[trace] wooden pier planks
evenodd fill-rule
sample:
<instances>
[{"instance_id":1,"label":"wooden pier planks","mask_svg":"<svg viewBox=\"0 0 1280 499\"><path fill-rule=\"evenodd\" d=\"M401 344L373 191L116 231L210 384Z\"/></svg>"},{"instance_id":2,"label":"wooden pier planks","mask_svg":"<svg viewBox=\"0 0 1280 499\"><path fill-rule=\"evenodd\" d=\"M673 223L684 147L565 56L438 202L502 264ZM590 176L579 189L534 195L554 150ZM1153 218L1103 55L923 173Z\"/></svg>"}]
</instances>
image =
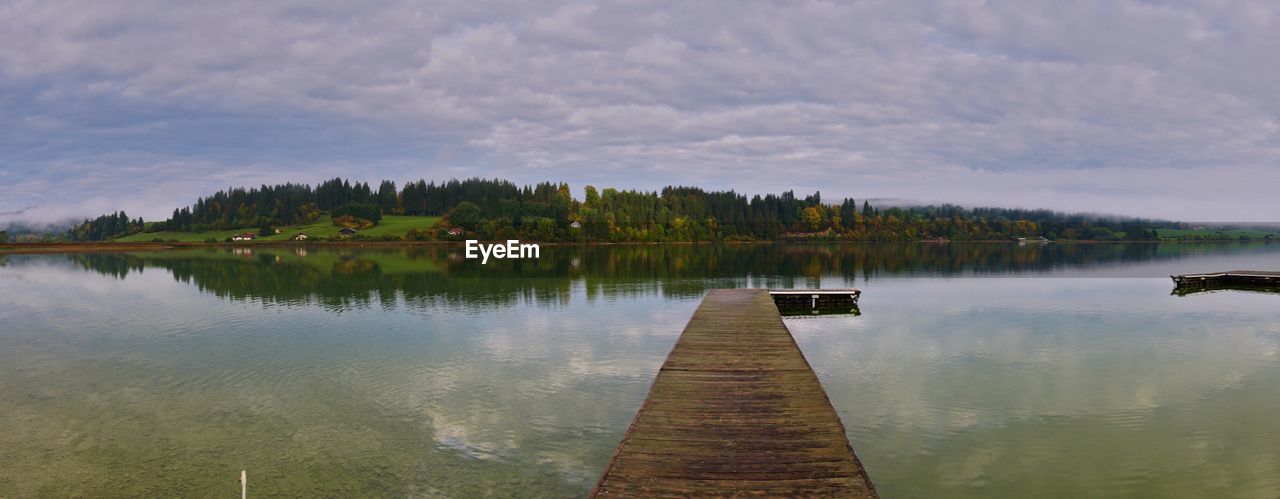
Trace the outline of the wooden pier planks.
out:
<instances>
[{"instance_id":1,"label":"wooden pier planks","mask_svg":"<svg viewBox=\"0 0 1280 499\"><path fill-rule=\"evenodd\" d=\"M596 497L668 497L745 495L849 497L879 497L848 442L843 426L815 374L789 334L767 290L711 290L696 311L660 371L646 399L591 496Z\"/></svg>"}]
</instances>

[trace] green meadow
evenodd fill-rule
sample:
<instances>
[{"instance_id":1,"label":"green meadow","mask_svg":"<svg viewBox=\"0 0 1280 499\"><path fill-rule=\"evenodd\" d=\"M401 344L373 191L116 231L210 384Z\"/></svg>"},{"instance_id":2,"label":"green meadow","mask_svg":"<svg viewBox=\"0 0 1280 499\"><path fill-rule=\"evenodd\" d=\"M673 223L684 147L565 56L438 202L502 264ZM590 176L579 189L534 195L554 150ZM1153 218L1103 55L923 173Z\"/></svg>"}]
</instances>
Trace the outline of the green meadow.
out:
<instances>
[{"instance_id":1,"label":"green meadow","mask_svg":"<svg viewBox=\"0 0 1280 499\"><path fill-rule=\"evenodd\" d=\"M234 235L244 232L252 232L257 235L258 228L241 228L237 229L197 232L159 231L138 233L116 239L117 242L147 242L157 239L166 241L175 240L181 242L201 242L211 238L221 242ZM425 230L432 228L442 218L433 216L385 215L376 227L359 231L362 235L372 238L378 238L386 235L403 236L412 229ZM255 241L288 241L296 234L305 233L311 238L337 238L340 227L333 224L330 216L324 215L314 223L283 227L281 233L268 236L257 236Z\"/></svg>"}]
</instances>

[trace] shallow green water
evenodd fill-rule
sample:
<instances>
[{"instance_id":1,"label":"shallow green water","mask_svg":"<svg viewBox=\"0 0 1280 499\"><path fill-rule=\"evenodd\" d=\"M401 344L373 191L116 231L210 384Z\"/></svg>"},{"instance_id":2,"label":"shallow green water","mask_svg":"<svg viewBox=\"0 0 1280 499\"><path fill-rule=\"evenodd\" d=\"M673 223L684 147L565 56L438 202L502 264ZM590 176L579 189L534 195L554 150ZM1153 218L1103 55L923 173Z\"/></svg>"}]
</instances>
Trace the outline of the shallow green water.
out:
<instances>
[{"instance_id":1,"label":"shallow green water","mask_svg":"<svg viewBox=\"0 0 1280 499\"><path fill-rule=\"evenodd\" d=\"M605 465L680 330L707 289L718 287L862 287L861 315L786 319L848 428L852 443L884 497L1280 497L1280 305L1280 294L1224 291L1173 297L1168 274L1239 268L1280 269L1280 245L951 245L940 246L808 245L773 246L544 247L541 260L479 263L462 259L458 247L374 250L270 249L0 257L0 453L0 496L206 496L236 493L240 469L248 470L251 495L338 496L570 497L585 494Z\"/></svg>"}]
</instances>

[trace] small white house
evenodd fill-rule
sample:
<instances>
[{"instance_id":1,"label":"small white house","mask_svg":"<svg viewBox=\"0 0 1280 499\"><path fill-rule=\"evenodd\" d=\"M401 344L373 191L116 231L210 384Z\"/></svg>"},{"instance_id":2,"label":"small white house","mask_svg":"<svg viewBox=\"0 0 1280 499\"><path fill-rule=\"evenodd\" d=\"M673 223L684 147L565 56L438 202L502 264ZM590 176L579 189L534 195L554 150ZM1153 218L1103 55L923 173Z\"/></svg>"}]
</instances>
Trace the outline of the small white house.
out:
<instances>
[{"instance_id":1,"label":"small white house","mask_svg":"<svg viewBox=\"0 0 1280 499\"><path fill-rule=\"evenodd\" d=\"M253 240L256 236L254 233L250 232L243 233L237 234L232 237L232 241L248 241Z\"/></svg>"},{"instance_id":2,"label":"small white house","mask_svg":"<svg viewBox=\"0 0 1280 499\"><path fill-rule=\"evenodd\" d=\"M582 225L579 221L572 221L569 226L574 229L581 229Z\"/></svg>"},{"instance_id":3,"label":"small white house","mask_svg":"<svg viewBox=\"0 0 1280 499\"><path fill-rule=\"evenodd\" d=\"M304 233L296 233L292 238L293 240L298 241L304 241L308 239L308 235Z\"/></svg>"},{"instance_id":4,"label":"small white house","mask_svg":"<svg viewBox=\"0 0 1280 499\"><path fill-rule=\"evenodd\" d=\"M462 235L464 231L460 228L458 227L455 227L451 228L447 231L449 235L454 236L458 236Z\"/></svg>"}]
</instances>

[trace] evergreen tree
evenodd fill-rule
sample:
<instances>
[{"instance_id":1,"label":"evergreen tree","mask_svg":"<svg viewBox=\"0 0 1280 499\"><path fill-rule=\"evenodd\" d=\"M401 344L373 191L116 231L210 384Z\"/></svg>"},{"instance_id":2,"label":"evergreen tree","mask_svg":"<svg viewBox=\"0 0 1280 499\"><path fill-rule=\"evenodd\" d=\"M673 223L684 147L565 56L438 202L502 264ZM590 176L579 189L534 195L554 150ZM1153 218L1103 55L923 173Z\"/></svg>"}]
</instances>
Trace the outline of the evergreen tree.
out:
<instances>
[{"instance_id":1,"label":"evergreen tree","mask_svg":"<svg viewBox=\"0 0 1280 499\"><path fill-rule=\"evenodd\" d=\"M824 205L819 191L798 200L792 191L748 197L732 191L710 191L688 186L668 186L656 192L585 186L583 203L571 198L567 183L545 182L521 186L502 179L451 179L442 182L419 180L406 182L398 192L394 181L380 180L376 193L367 182L333 178L312 187L305 184L264 185L254 188L229 188L196 200L192 205L172 210L168 219L146 230L202 231L288 226L315 221L318 217L347 215L373 220L387 214L444 216L481 234L594 241L642 242L710 240L772 240L780 238L821 238L874 241L899 241L941 236L954 240L997 240L1015 237L1045 237L1141 240L1155 239L1151 221L1106 219L1041 210L990 208L965 208L952 205L876 209L865 199L860 212L854 199L845 199L838 205ZM142 231L146 224L120 211L81 223L68 234L74 240L103 240ZM582 226L571 230L573 221Z\"/></svg>"}]
</instances>

